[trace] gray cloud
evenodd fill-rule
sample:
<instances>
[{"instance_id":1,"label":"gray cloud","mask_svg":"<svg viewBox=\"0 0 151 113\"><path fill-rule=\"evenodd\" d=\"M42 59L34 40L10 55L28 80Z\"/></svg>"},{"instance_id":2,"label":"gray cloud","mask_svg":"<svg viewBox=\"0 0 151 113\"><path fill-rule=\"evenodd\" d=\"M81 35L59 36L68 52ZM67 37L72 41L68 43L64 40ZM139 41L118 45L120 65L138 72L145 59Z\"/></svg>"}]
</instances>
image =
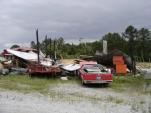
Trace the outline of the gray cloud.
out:
<instances>
[{"instance_id":1,"label":"gray cloud","mask_svg":"<svg viewBox=\"0 0 151 113\"><path fill-rule=\"evenodd\" d=\"M39 27L41 40L43 39L44 35L48 34L49 36L53 37L57 37L61 36L65 38L65 40L69 41L74 40L78 41L80 37L92 39L99 39L103 35L108 32L122 32L127 26L131 24L139 28L144 27L151 29L150 21L151 17L150 13L151 11L151 1L149 0L92 0L0 0L0 46L1 49L9 45L16 43L30 43L30 41L35 40L35 29Z\"/></svg>"}]
</instances>

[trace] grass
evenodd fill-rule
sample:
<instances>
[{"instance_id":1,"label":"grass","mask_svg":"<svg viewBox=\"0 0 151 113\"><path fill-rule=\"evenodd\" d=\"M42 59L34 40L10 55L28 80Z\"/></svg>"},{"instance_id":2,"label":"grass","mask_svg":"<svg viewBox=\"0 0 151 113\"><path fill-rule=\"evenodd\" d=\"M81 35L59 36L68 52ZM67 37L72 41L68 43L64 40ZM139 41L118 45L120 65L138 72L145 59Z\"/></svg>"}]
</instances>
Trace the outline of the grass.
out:
<instances>
[{"instance_id":1,"label":"grass","mask_svg":"<svg viewBox=\"0 0 151 113\"><path fill-rule=\"evenodd\" d=\"M69 80L65 81L58 79L60 78L51 79L53 78L48 79L44 78L31 78L27 75L10 75L6 76L0 76L0 88L2 89L15 90L25 92L33 92L33 91L42 93L43 94L48 94L49 92L49 88L57 85L58 84L81 84L79 79L77 77L71 76L70 75ZM151 80L145 80L142 76L134 77L130 75L125 75L127 76L114 76L113 78L113 82L109 87L117 91L128 91L126 90L141 92L139 93L151 94L151 90L143 86L146 85L147 87L148 83L150 88L151 86ZM51 95L56 94L52 92Z\"/></svg>"},{"instance_id":2,"label":"grass","mask_svg":"<svg viewBox=\"0 0 151 113\"><path fill-rule=\"evenodd\" d=\"M123 103L125 101L123 99L119 98L115 97L117 98L110 96L108 96L106 100L106 101L111 102L113 102L117 104Z\"/></svg>"},{"instance_id":3,"label":"grass","mask_svg":"<svg viewBox=\"0 0 151 113\"><path fill-rule=\"evenodd\" d=\"M146 80L142 77L144 76L140 76L134 77L131 75L127 75L123 76L114 76L113 78L113 82L111 86L111 88L115 89L117 91L123 91L128 90L135 91L143 93L147 93L151 94L151 90L146 90L147 88L147 86L145 90L145 87L148 83L148 87L151 87L151 80Z\"/></svg>"},{"instance_id":4,"label":"grass","mask_svg":"<svg viewBox=\"0 0 151 113\"><path fill-rule=\"evenodd\" d=\"M64 84L67 83L73 83L77 82L75 80L75 78L70 77L70 80L66 81L61 80L58 78L53 79L39 78L32 78L28 77L28 75L13 75L8 76L0 76L0 88L2 89L15 90L25 92L31 92L36 91L42 93L48 93L48 90L50 86L56 85L60 83Z\"/></svg>"},{"instance_id":5,"label":"grass","mask_svg":"<svg viewBox=\"0 0 151 113\"><path fill-rule=\"evenodd\" d=\"M115 97L111 95L112 96L108 96L105 99L99 96L97 96L85 95L85 92L75 92L67 93L61 90L56 90L52 88L62 85L60 84L81 84L80 79L76 78L78 77L72 76L68 77L69 80L65 81L62 80L58 78L52 78L48 79L44 78L40 78L34 77L36 78L31 78L27 75L8 75L6 76L0 76L0 89L14 90L17 91L25 93L37 92L46 96L55 101L58 99L63 101L67 101L70 103L79 102L85 100L89 101L95 104L101 101L112 102L118 104L124 103L125 100L122 98ZM126 76L114 76L113 79L113 83L106 89L113 89L113 90L121 92L122 91L131 92L139 92L139 94L151 94L151 90L144 90L144 84L150 84L151 87L151 80L146 80L141 76L135 77L128 75ZM146 102L143 101L140 101L141 106L142 105ZM138 107L136 106L132 106L133 109L135 109ZM101 90L101 89L98 85L99 89L97 90ZM91 87L89 88L94 88L92 87Z\"/></svg>"}]
</instances>

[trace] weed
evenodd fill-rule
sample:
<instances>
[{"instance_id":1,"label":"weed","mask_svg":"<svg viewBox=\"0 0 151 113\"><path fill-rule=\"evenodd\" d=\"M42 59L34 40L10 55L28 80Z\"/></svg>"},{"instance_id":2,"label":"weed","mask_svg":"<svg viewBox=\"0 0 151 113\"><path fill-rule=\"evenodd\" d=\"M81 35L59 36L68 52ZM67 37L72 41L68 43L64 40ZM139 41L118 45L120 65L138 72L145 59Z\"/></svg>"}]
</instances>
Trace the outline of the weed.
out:
<instances>
[{"instance_id":1,"label":"weed","mask_svg":"<svg viewBox=\"0 0 151 113\"><path fill-rule=\"evenodd\" d=\"M122 99L117 99L116 97L115 102L117 104L119 104L124 102L124 100Z\"/></svg>"},{"instance_id":2,"label":"weed","mask_svg":"<svg viewBox=\"0 0 151 113\"><path fill-rule=\"evenodd\" d=\"M109 96L106 98L106 101L111 102L115 102L113 103L119 104L124 102L124 100L120 98Z\"/></svg>"},{"instance_id":3,"label":"weed","mask_svg":"<svg viewBox=\"0 0 151 113\"><path fill-rule=\"evenodd\" d=\"M140 104L145 104L145 101L141 100L143 101L140 101Z\"/></svg>"}]
</instances>

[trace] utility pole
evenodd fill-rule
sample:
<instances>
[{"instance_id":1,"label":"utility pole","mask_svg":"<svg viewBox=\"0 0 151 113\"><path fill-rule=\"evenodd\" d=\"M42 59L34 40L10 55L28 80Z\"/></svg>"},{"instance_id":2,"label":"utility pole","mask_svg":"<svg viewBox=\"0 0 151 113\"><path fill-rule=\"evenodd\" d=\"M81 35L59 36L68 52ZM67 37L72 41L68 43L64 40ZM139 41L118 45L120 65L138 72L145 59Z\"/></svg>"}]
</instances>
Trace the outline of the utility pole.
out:
<instances>
[{"instance_id":1,"label":"utility pole","mask_svg":"<svg viewBox=\"0 0 151 113\"><path fill-rule=\"evenodd\" d=\"M45 48L46 58L48 55L48 43L47 34L45 37Z\"/></svg>"},{"instance_id":2,"label":"utility pole","mask_svg":"<svg viewBox=\"0 0 151 113\"><path fill-rule=\"evenodd\" d=\"M36 33L37 45L37 51L38 61L38 65L40 63L39 52L39 38L38 34L38 30L37 28Z\"/></svg>"},{"instance_id":3,"label":"utility pole","mask_svg":"<svg viewBox=\"0 0 151 113\"><path fill-rule=\"evenodd\" d=\"M56 40L54 40L54 61L56 61Z\"/></svg>"},{"instance_id":4,"label":"utility pole","mask_svg":"<svg viewBox=\"0 0 151 113\"><path fill-rule=\"evenodd\" d=\"M49 54L50 59L52 56L52 51L51 53L52 49L51 51L51 45L52 41L50 37L49 41L49 45L50 49Z\"/></svg>"}]
</instances>

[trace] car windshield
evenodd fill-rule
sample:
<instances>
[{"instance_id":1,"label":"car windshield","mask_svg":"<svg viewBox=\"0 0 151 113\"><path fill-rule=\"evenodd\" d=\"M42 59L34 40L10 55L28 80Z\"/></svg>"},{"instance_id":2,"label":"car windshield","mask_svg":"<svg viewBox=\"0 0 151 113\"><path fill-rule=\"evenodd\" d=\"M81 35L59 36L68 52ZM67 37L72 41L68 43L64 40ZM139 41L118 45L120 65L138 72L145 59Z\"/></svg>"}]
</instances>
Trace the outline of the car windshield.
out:
<instances>
[{"instance_id":1,"label":"car windshield","mask_svg":"<svg viewBox=\"0 0 151 113\"><path fill-rule=\"evenodd\" d=\"M104 68L100 65L96 64L87 64L83 66L83 70L86 72L91 73L99 73L104 72Z\"/></svg>"}]
</instances>

